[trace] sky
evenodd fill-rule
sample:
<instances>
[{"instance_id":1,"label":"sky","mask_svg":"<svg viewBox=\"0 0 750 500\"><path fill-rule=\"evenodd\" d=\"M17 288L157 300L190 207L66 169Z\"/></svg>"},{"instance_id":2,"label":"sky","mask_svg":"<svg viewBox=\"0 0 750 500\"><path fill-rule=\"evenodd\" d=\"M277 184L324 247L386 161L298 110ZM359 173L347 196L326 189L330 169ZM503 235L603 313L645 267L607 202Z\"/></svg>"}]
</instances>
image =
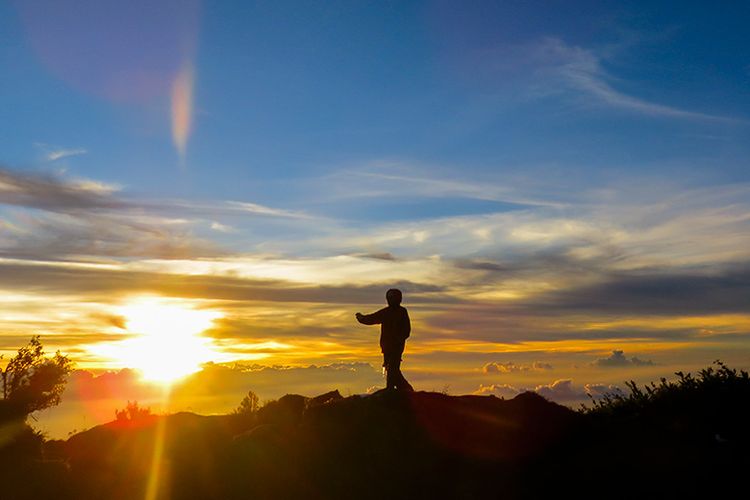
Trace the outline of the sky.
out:
<instances>
[{"instance_id":1,"label":"sky","mask_svg":"<svg viewBox=\"0 0 750 500\"><path fill-rule=\"evenodd\" d=\"M750 368L750 30L750 5L740 2L506 1L484 2L259 2L23 0L0 2L0 350L6 359L38 333L49 353L59 349L77 363L61 405L38 416L53 436L108 420L127 400L160 401L159 367L187 374L171 386L170 407L210 413L231 410L249 389L268 400L292 391L312 396L336 388L357 395L383 385L377 328L357 325L353 313L378 310L389 287L400 287L414 327L404 357L403 372L417 389L508 397L530 389L572 406L632 380L643 382L706 367L719 358L734 368Z\"/></svg>"}]
</instances>

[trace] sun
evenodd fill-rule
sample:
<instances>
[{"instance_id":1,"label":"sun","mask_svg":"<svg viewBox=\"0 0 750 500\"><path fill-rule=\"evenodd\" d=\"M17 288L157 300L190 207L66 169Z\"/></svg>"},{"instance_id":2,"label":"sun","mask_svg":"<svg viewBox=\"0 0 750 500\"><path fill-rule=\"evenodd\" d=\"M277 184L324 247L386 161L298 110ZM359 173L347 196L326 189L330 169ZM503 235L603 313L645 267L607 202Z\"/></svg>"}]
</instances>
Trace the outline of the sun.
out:
<instances>
[{"instance_id":1,"label":"sun","mask_svg":"<svg viewBox=\"0 0 750 500\"><path fill-rule=\"evenodd\" d=\"M133 368L139 371L145 380L168 384L199 370L202 364L211 361L222 361L223 355L215 347L212 340L201 335L206 330L211 327L214 321L222 317L221 313L213 310L195 309L192 304L176 300L157 297L148 297L130 301L117 309L117 313L125 318L125 327L132 337L118 342L97 346L96 353L108 357L121 367Z\"/></svg>"}]
</instances>

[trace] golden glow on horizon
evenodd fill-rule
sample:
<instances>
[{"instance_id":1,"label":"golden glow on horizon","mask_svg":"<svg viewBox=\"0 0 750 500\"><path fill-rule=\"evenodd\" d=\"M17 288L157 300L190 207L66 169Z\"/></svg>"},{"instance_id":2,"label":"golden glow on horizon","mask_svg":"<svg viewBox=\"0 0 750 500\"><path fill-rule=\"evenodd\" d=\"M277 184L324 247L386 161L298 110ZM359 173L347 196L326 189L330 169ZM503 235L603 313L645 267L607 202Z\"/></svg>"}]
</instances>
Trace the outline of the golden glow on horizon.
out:
<instances>
[{"instance_id":1,"label":"golden glow on horizon","mask_svg":"<svg viewBox=\"0 0 750 500\"><path fill-rule=\"evenodd\" d=\"M202 364L211 361L219 362L227 360L225 355L217 350L211 339L200 336L223 314L215 311L195 309L179 301L152 297L133 301L119 308L117 312L125 318L127 330L135 336L118 342L96 344L90 348L94 353L115 361L119 366L137 369L146 380L168 384L199 370Z\"/></svg>"}]
</instances>

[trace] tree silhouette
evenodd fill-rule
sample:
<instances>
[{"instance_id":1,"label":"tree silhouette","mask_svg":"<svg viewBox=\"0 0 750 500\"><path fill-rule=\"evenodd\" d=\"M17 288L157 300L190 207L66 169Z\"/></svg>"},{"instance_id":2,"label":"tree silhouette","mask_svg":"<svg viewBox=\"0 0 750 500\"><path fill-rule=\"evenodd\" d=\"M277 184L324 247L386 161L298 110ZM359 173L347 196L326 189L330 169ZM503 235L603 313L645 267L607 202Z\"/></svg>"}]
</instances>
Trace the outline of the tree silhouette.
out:
<instances>
[{"instance_id":1,"label":"tree silhouette","mask_svg":"<svg viewBox=\"0 0 750 500\"><path fill-rule=\"evenodd\" d=\"M260 406L259 399L257 395L251 390L249 390L246 396L241 401L239 406L234 410L234 414L243 416L247 416L254 415L258 410Z\"/></svg>"},{"instance_id":2,"label":"tree silhouette","mask_svg":"<svg viewBox=\"0 0 750 500\"><path fill-rule=\"evenodd\" d=\"M59 404L68 374L72 368L72 363L69 359L58 352L51 358L46 358L39 336L33 336L26 347L21 347L15 357L11 358L4 369L0 368L2 380L2 400L0 400L0 421L14 419L25 419L29 414Z\"/></svg>"},{"instance_id":3,"label":"tree silhouette","mask_svg":"<svg viewBox=\"0 0 750 500\"><path fill-rule=\"evenodd\" d=\"M143 407L139 405L137 401L131 402L129 400L125 408L121 410L115 410L116 420L121 422L124 421L134 421L153 416L153 414L150 407Z\"/></svg>"}]
</instances>

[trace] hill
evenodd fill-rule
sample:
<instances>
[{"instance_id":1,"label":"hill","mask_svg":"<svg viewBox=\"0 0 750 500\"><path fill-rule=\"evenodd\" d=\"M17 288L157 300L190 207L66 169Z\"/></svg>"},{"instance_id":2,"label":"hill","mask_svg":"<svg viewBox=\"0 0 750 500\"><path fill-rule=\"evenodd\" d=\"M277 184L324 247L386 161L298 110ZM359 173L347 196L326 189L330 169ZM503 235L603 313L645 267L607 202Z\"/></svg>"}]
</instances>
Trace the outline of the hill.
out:
<instances>
[{"instance_id":1,"label":"hill","mask_svg":"<svg viewBox=\"0 0 750 500\"><path fill-rule=\"evenodd\" d=\"M115 421L72 436L69 440L48 445L48 455L63 459L69 466L70 480L65 487L77 498L143 498L159 433L163 433L162 469L164 494L173 498L366 498L435 496L472 496L493 484L510 481L521 465L556 445L584 417L570 410L529 392L508 401L484 396L450 396L428 392L404 393L385 391L370 396L342 398L336 390L316 399L290 394L262 408L251 420L237 415L209 416L182 413L166 416L150 416L132 421ZM495 473L497 464L503 464L502 478Z\"/></svg>"},{"instance_id":2,"label":"hill","mask_svg":"<svg viewBox=\"0 0 750 500\"><path fill-rule=\"evenodd\" d=\"M285 498L327 499L334 498L539 498L574 495L578 498L711 497L742 487L748 464L748 374L722 377L720 370L698 379L687 378L632 391L630 396L610 398L589 411L574 411L528 391L508 401L490 396L451 396L439 393L382 391L373 395L344 397L335 391L313 398L289 394L251 414L212 416L183 413L118 420L45 445L43 460L5 467L6 473L15 467L18 472L3 483L10 498L128 499L147 498L150 484L156 498L192 499ZM151 477L161 478L158 484L148 482Z\"/></svg>"}]
</instances>

